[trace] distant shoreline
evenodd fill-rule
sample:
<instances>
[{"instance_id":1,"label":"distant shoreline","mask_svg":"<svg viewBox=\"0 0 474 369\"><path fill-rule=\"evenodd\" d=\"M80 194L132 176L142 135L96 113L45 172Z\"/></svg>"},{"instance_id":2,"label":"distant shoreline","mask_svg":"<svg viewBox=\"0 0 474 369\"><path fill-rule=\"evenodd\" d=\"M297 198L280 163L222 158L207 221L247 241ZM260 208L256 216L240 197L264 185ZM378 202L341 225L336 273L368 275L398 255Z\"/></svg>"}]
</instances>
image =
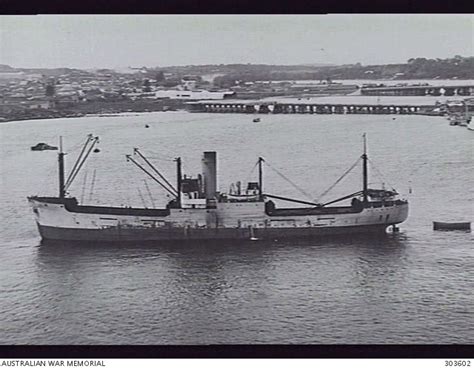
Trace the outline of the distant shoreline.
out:
<instances>
[{"instance_id":1,"label":"distant shoreline","mask_svg":"<svg viewBox=\"0 0 474 369\"><path fill-rule=\"evenodd\" d=\"M89 115L100 115L131 114L151 112L158 112L179 110L185 107L183 101L174 100L158 101L133 101L127 100L119 101L101 101L82 103L58 105L53 108L43 108L8 112L2 119L0 117L0 123L16 121L64 118L72 118L83 117Z\"/></svg>"},{"instance_id":2,"label":"distant shoreline","mask_svg":"<svg viewBox=\"0 0 474 369\"><path fill-rule=\"evenodd\" d=\"M0 123L6 123L36 120L68 118L95 117L134 116L146 113L177 111L188 111L186 104L192 101L187 100L168 99L166 100L131 100L101 101L72 104L61 106L57 106L52 109L45 108L17 111L11 111L0 118ZM291 95L263 97L259 99L237 99L241 104L266 103L270 101L289 102L297 104L300 99L302 104L310 100L314 102L328 103L345 103L349 100L353 100L353 104L357 105L369 102L373 100L378 104L386 100L388 105L398 103L394 100L403 100L403 103L408 102L418 102L414 105L429 105L435 108L438 102L442 102L451 99L460 99L469 97L467 96L383 96L352 94L323 94L319 96L316 94L305 95L300 93ZM215 100L215 104L235 103L236 99L224 99L222 100ZM427 103L423 104L423 100Z\"/></svg>"},{"instance_id":3,"label":"distant shoreline","mask_svg":"<svg viewBox=\"0 0 474 369\"><path fill-rule=\"evenodd\" d=\"M95 113L79 115L54 116L48 117L47 116L43 117L27 117L20 119L16 119L0 121L0 124L14 123L26 121L43 120L67 119L78 118L91 118L95 117L99 118L114 117L139 116L148 114L157 113L170 112L168 111L156 110L158 111L140 112L130 112L108 113L101 114L99 113ZM175 110L178 111L183 111L188 112L185 110Z\"/></svg>"}]
</instances>

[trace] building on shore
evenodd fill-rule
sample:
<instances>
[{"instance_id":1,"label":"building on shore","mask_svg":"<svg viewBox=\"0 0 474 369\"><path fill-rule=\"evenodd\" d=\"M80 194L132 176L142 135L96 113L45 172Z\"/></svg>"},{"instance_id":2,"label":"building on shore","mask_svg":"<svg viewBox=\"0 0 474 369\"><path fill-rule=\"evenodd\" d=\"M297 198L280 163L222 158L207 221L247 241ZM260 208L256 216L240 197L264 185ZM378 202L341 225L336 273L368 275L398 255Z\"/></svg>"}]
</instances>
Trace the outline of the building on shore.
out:
<instances>
[{"instance_id":1,"label":"building on shore","mask_svg":"<svg viewBox=\"0 0 474 369\"><path fill-rule=\"evenodd\" d=\"M221 100L232 97L235 93L231 91L218 91L214 92L203 90L160 90L155 92L156 98L169 98L173 99L194 100L199 100L203 99L208 100Z\"/></svg>"}]
</instances>

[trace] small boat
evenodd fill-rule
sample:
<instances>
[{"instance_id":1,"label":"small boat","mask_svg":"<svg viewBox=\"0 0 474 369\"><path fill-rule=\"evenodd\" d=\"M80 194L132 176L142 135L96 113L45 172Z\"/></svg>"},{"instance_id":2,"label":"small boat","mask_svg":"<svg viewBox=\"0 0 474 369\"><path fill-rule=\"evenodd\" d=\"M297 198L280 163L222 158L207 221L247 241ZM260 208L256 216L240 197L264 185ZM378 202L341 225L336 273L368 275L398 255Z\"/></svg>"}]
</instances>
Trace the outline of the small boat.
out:
<instances>
[{"instance_id":1,"label":"small boat","mask_svg":"<svg viewBox=\"0 0 474 369\"><path fill-rule=\"evenodd\" d=\"M258 197L258 195L242 194L243 195L233 194L228 194L227 193L226 198L229 202L253 202L257 201Z\"/></svg>"},{"instance_id":2,"label":"small boat","mask_svg":"<svg viewBox=\"0 0 474 369\"><path fill-rule=\"evenodd\" d=\"M471 228L471 223L469 222L439 222L433 221L433 230L470 230Z\"/></svg>"},{"instance_id":3,"label":"small boat","mask_svg":"<svg viewBox=\"0 0 474 369\"><path fill-rule=\"evenodd\" d=\"M147 123L145 126L145 128L149 128L150 127Z\"/></svg>"},{"instance_id":4,"label":"small boat","mask_svg":"<svg viewBox=\"0 0 474 369\"><path fill-rule=\"evenodd\" d=\"M458 115L450 115L448 119L450 127L451 126L463 126L465 123L465 121L462 116Z\"/></svg>"},{"instance_id":5,"label":"small boat","mask_svg":"<svg viewBox=\"0 0 474 369\"><path fill-rule=\"evenodd\" d=\"M471 119L471 120L467 127L468 130L474 131L474 120Z\"/></svg>"},{"instance_id":6,"label":"small boat","mask_svg":"<svg viewBox=\"0 0 474 369\"><path fill-rule=\"evenodd\" d=\"M248 182L246 191L242 194L241 187L241 183L239 180L236 184L232 183L230 187L229 192L225 195L226 199L230 202L246 202L250 201L253 202L258 201L259 195L259 186L257 182Z\"/></svg>"},{"instance_id":7,"label":"small boat","mask_svg":"<svg viewBox=\"0 0 474 369\"><path fill-rule=\"evenodd\" d=\"M54 150L58 150L58 147L49 145L45 143L42 142L37 144L36 145L31 147L31 150L34 151Z\"/></svg>"},{"instance_id":8,"label":"small boat","mask_svg":"<svg viewBox=\"0 0 474 369\"><path fill-rule=\"evenodd\" d=\"M473 104L467 100L465 100L461 102L457 102L456 105L458 107L457 111L453 112L449 112L449 109L448 112L448 120L450 125L452 126L456 126L469 127L470 121L471 123L472 116L469 112L469 106ZM459 111L459 107L463 107L461 106L465 107L463 112ZM448 109L450 105L448 103ZM453 105L451 104L451 106L455 106Z\"/></svg>"},{"instance_id":9,"label":"small boat","mask_svg":"<svg viewBox=\"0 0 474 369\"><path fill-rule=\"evenodd\" d=\"M465 119L462 117L457 116L459 117L453 117L449 119L449 122L450 126L455 126L468 127L469 122L471 122L467 119Z\"/></svg>"},{"instance_id":10,"label":"small boat","mask_svg":"<svg viewBox=\"0 0 474 369\"><path fill-rule=\"evenodd\" d=\"M254 118L253 121L255 123L257 123L261 121L261 119L259 118Z\"/></svg>"}]
</instances>

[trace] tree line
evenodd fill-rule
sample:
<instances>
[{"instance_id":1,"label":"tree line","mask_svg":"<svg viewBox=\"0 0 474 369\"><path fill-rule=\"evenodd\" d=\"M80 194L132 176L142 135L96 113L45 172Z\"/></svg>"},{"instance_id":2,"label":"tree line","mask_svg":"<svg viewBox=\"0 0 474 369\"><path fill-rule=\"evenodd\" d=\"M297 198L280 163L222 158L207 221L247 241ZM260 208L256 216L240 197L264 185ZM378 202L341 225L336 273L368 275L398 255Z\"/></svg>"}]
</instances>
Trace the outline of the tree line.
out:
<instances>
[{"instance_id":1,"label":"tree line","mask_svg":"<svg viewBox=\"0 0 474 369\"><path fill-rule=\"evenodd\" d=\"M474 57L463 57L458 55L453 58L441 59L414 58L410 59L404 64L370 65L364 66L359 63L350 65L335 66L305 67L299 66L292 69L288 66L258 66L254 65L246 66L239 65L239 68L215 78L213 82L216 86L223 87L233 86L237 83L258 81L299 80L370 79L450 79L454 78L463 79L474 79Z\"/></svg>"}]
</instances>

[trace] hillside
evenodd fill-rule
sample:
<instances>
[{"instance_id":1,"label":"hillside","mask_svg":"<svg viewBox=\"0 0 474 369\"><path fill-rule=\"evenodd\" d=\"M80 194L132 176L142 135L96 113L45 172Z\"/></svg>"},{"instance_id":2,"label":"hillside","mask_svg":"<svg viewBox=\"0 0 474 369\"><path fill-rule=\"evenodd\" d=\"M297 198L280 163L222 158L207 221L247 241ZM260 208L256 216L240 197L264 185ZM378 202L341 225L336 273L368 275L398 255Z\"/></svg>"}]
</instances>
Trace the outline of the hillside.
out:
<instances>
[{"instance_id":1,"label":"hillside","mask_svg":"<svg viewBox=\"0 0 474 369\"><path fill-rule=\"evenodd\" d=\"M413 58L402 64L368 65L356 64L335 66L331 65L312 64L292 65L240 64L190 65L186 66L154 67L142 67L141 74L145 77L153 76L160 72L176 76L193 75L217 75L213 82L220 87L226 87L234 85L235 81L248 82L262 80L306 80L343 79L459 79L474 79L474 57L455 56L447 59L439 59ZM16 68L6 65L0 65L0 72L20 72L41 74L45 76L55 76L67 74L71 75L93 75L93 72L70 68ZM122 73L108 69L100 69L95 72L118 74Z\"/></svg>"}]
</instances>

